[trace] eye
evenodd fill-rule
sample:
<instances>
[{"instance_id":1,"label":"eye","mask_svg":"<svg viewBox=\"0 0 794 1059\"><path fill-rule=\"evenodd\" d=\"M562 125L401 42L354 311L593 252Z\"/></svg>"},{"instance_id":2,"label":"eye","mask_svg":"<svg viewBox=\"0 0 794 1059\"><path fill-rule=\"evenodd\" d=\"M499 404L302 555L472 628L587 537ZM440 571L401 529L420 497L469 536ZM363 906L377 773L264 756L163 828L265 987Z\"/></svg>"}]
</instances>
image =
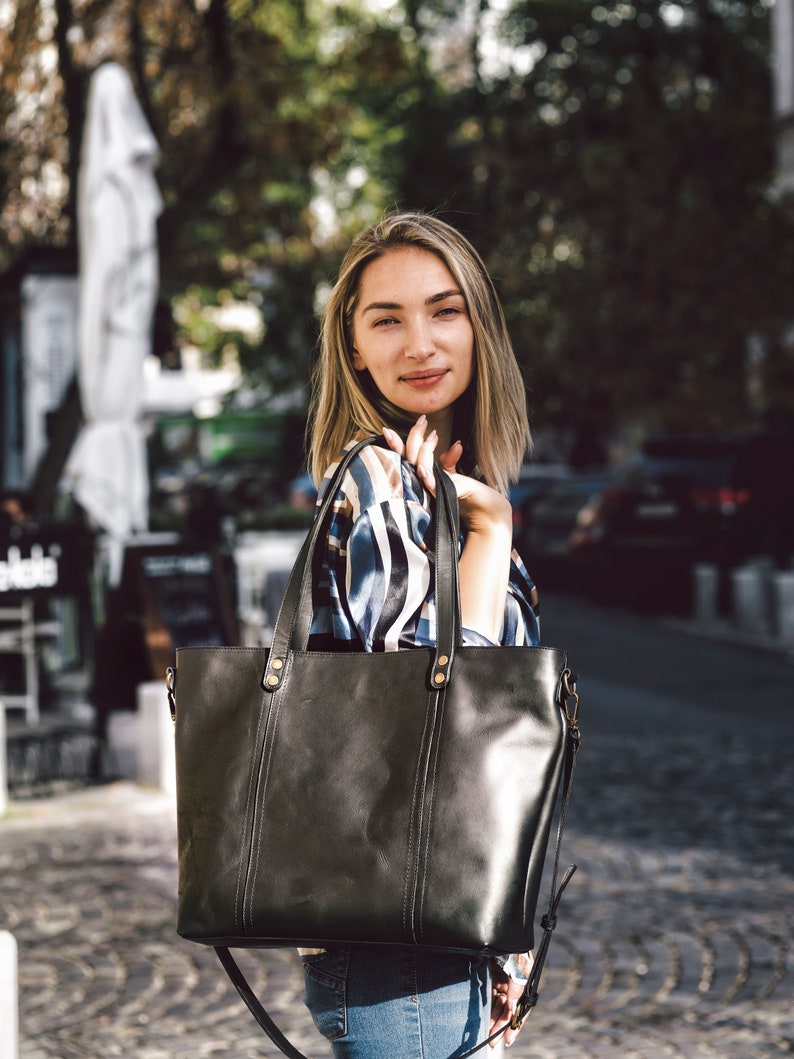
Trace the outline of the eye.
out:
<instances>
[{"instance_id":1,"label":"eye","mask_svg":"<svg viewBox=\"0 0 794 1059\"><path fill-rule=\"evenodd\" d=\"M392 324L397 322L396 318L392 317L385 317L377 319L373 324L372 327L379 327Z\"/></svg>"},{"instance_id":2,"label":"eye","mask_svg":"<svg viewBox=\"0 0 794 1059\"><path fill-rule=\"evenodd\" d=\"M451 305L447 305L440 308L435 315L439 318L446 319L451 319L459 315L465 315L466 311L465 309L459 306Z\"/></svg>"}]
</instances>

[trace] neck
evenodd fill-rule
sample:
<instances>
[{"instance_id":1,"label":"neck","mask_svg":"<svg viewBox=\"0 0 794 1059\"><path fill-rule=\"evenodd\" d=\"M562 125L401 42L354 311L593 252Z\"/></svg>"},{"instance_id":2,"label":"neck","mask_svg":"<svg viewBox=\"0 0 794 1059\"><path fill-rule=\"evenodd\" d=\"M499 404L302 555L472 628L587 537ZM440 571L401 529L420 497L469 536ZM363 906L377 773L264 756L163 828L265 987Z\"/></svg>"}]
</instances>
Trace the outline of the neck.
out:
<instances>
[{"instance_id":1,"label":"neck","mask_svg":"<svg viewBox=\"0 0 794 1059\"><path fill-rule=\"evenodd\" d=\"M437 455L447 452L456 439L452 437L453 425L453 417L452 408L448 408L428 416L429 429L437 432L439 440L436 450Z\"/></svg>"}]
</instances>

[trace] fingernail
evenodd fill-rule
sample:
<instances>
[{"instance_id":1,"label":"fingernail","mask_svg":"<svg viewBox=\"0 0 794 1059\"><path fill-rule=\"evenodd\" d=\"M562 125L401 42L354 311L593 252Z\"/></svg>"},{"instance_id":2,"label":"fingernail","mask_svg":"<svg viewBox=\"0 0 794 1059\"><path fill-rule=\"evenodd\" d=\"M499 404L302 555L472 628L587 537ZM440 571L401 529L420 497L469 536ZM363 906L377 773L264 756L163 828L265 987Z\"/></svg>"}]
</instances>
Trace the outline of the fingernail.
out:
<instances>
[{"instance_id":1,"label":"fingernail","mask_svg":"<svg viewBox=\"0 0 794 1059\"><path fill-rule=\"evenodd\" d=\"M427 422L427 418L425 414L421 414L417 421L417 424L426 424Z\"/></svg>"}]
</instances>

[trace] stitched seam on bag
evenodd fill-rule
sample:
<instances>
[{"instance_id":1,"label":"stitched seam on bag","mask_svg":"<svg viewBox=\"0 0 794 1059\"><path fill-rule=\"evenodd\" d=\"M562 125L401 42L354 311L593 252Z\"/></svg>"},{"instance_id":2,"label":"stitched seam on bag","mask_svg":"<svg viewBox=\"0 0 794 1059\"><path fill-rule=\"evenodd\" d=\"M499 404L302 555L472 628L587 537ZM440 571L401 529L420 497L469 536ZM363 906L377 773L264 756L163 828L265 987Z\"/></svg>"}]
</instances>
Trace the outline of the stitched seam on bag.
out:
<instances>
[{"instance_id":1,"label":"stitched seam on bag","mask_svg":"<svg viewBox=\"0 0 794 1059\"><path fill-rule=\"evenodd\" d=\"M407 934L411 932L409 905L411 904L411 877L414 872L414 840L417 800L417 796L422 768L422 751L425 746L425 733L427 732L430 713L429 707L425 714L425 720L419 745L419 754L414 775L414 788L409 819L408 834L408 847L405 851L405 868L402 891L402 931Z\"/></svg>"},{"instance_id":2,"label":"stitched seam on bag","mask_svg":"<svg viewBox=\"0 0 794 1059\"><path fill-rule=\"evenodd\" d=\"M246 925L246 902L252 907L252 899L253 881L256 869L254 862L256 849L258 848L256 832L258 815L258 805L261 805L261 800L257 797L260 787L263 768L268 742L268 732L273 711L273 703L275 699L275 692L270 697L271 701L267 713L263 738L262 751L258 759L258 767L255 773L255 781L253 791L253 801L248 862L247 866L242 903L243 924ZM248 926L252 926L252 916L249 909L247 920Z\"/></svg>"},{"instance_id":3,"label":"stitched seam on bag","mask_svg":"<svg viewBox=\"0 0 794 1059\"><path fill-rule=\"evenodd\" d=\"M255 882L258 872L261 851L262 833L264 827L265 813L264 805L267 793L270 763L272 759L274 736L281 707L280 687L273 695L273 703L269 712L269 723L266 729L262 757L260 763L260 779L258 783L255 813L258 808L258 820L255 816L252 838L253 845L251 863L246 891L248 920L249 929L253 930L253 902Z\"/></svg>"},{"instance_id":4,"label":"stitched seam on bag","mask_svg":"<svg viewBox=\"0 0 794 1059\"><path fill-rule=\"evenodd\" d=\"M270 764L272 760L277 728L283 700L283 690L291 664L291 658L288 656L281 685L273 695L274 703L269 712L268 719L273 721L267 726L260 770L261 782L261 795L257 800L259 808L259 820L255 841L252 864L247 887L248 909L248 926L253 931L253 912L254 882L257 876L260 860L262 835L265 819L265 805L270 769Z\"/></svg>"},{"instance_id":5,"label":"stitched seam on bag","mask_svg":"<svg viewBox=\"0 0 794 1059\"><path fill-rule=\"evenodd\" d=\"M235 892L234 917L235 929L240 930L242 925L240 920L241 912L244 919L244 908L242 908L241 893L244 871L244 863L250 859L250 842L248 848L248 857L245 856L246 847L243 841L240 857L237 882ZM254 789L257 770L255 762L252 766L249 779L244 818L244 822L247 821L251 804L252 794ZM259 717L255 734L255 747L259 742L259 734L261 729L264 712L260 705ZM264 696L261 704L264 705Z\"/></svg>"},{"instance_id":6,"label":"stitched seam on bag","mask_svg":"<svg viewBox=\"0 0 794 1059\"><path fill-rule=\"evenodd\" d=\"M424 801L432 742L432 736L437 713L438 691L432 691L428 697L428 705L422 738L420 759L417 771L417 779L414 790L414 802L412 818L415 822L413 830L416 837L412 847L408 868L410 873L406 896L410 909L407 926L412 942L417 943L416 928L416 904L419 873L419 863L421 855L421 842L424 814Z\"/></svg>"},{"instance_id":7,"label":"stitched seam on bag","mask_svg":"<svg viewBox=\"0 0 794 1059\"><path fill-rule=\"evenodd\" d=\"M432 758L432 776L428 798L427 821L425 831L424 850L420 850L420 860L423 866L421 874L421 889L419 902L418 925L418 936L420 940L424 937L423 918L428 875L428 864L436 785L438 770L438 762L446 696L444 692L438 692L438 702L437 721L431 748Z\"/></svg>"},{"instance_id":8,"label":"stitched seam on bag","mask_svg":"<svg viewBox=\"0 0 794 1059\"><path fill-rule=\"evenodd\" d=\"M403 918L403 932L408 933L408 917L409 891L413 851L413 833L415 813L417 790L421 768L421 750L422 742L420 742L420 753L415 772L413 794L408 829L408 837L404 875Z\"/></svg>"},{"instance_id":9,"label":"stitched seam on bag","mask_svg":"<svg viewBox=\"0 0 794 1059\"><path fill-rule=\"evenodd\" d=\"M265 741L267 752L267 762L264 762L263 787L258 801L259 805L259 826L256 842L254 869L248 891L249 905L248 915L250 927L253 931L254 921L254 882L259 872L259 862L261 854L261 835L265 828L265 803L269 785L268 781L270 777L270 763L273 759L273 752L275 748L275 739L278 728L278 718L281 717L284 698L283 694L289 671L292 667L292 656L288 654L281 686L277 690L274 696L276 700L275 709L270 711L274 722L270 725L270 736L266 732Z\"/></svg>"}]
</instances>

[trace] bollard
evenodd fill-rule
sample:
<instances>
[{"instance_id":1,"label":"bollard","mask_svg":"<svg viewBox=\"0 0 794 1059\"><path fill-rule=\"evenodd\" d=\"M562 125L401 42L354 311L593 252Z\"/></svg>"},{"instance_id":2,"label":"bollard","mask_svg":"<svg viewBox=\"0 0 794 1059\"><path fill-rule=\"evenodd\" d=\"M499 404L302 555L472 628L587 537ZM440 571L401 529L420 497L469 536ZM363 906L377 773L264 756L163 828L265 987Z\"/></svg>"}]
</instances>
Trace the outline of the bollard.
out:
<instances>
[{"instance_id":1,"label":"bollard","mask_svg":"<svg viewBox=\"0 0 794 1059\"><path fill-rule=\"evenodd\" d=\"M704 625L713 625L718 619L718 598L720 579L720 569L714 564L700 563L695 565L693 569L694 585L694 617L697 622Z\"/></svg>"},{"instance_id":2,"label":"bollard","mask_svg":"<svg viewBox=\"0 0 794 1059\"><path fill-rule=\"evenodd\" d=\"M0 1055L5 1059L18 1059L18 960L16 940L13 935L6 931L0 931Z\"/></svg>"},{"instance_id":3,"label":"bollard","mask_svg":"<svg viewBox=\"0 0 794 1059\"><path fill-rule=\"evenodd\" d=\"M138 733L137 778L139 782L156 787L174 796L176 792L174 730L169 709L165 681L143 683L137 687L137 701L139 725Z\"/></svg>"},{"instance_id":4,"label":"bollard","mask_svg":"<svg viewBox=\"0 0 794 1059\"><path fill-rule=\"evenodd\" d=\"M787 644L794 644L794 571L777 571L772 576L773 601L775 616L775 631L780 640Z\"/></svg>"},{"instance_id":5,"label":"bollard","mask_svg":"<svg viewBox=\"0 0 794 1059\"><path fill-rule=\"evenodd\" d=\"M114 711L109 716L107 722L107 744L106 748L108 759L106 766L107 773L114 779L136 780L138 776L139 728L140 723L138 713L130 711Z\"/></svg>"},{"instance_id":6,"label":"bollard","mask_svg":"<svg viewBox=\"0 0 794 1059\"><path fill-rule=\"evenodd\" d=\"M756 635L769 633L768 572L760 563L737 568L731 572L732 600L733 619L736 626L741 631Z\"/></svg>"},{"instance_id":7,"label":"bollard","mask_svg":"<svg viewBox=\"0 0 794 1059\"><path fill-rule=\"evenodd\" d=\"M6 732L6 717L4 704L0 701L0 818L7 812L8 804L8 756Z\"/></svg>"}]
</instances>

